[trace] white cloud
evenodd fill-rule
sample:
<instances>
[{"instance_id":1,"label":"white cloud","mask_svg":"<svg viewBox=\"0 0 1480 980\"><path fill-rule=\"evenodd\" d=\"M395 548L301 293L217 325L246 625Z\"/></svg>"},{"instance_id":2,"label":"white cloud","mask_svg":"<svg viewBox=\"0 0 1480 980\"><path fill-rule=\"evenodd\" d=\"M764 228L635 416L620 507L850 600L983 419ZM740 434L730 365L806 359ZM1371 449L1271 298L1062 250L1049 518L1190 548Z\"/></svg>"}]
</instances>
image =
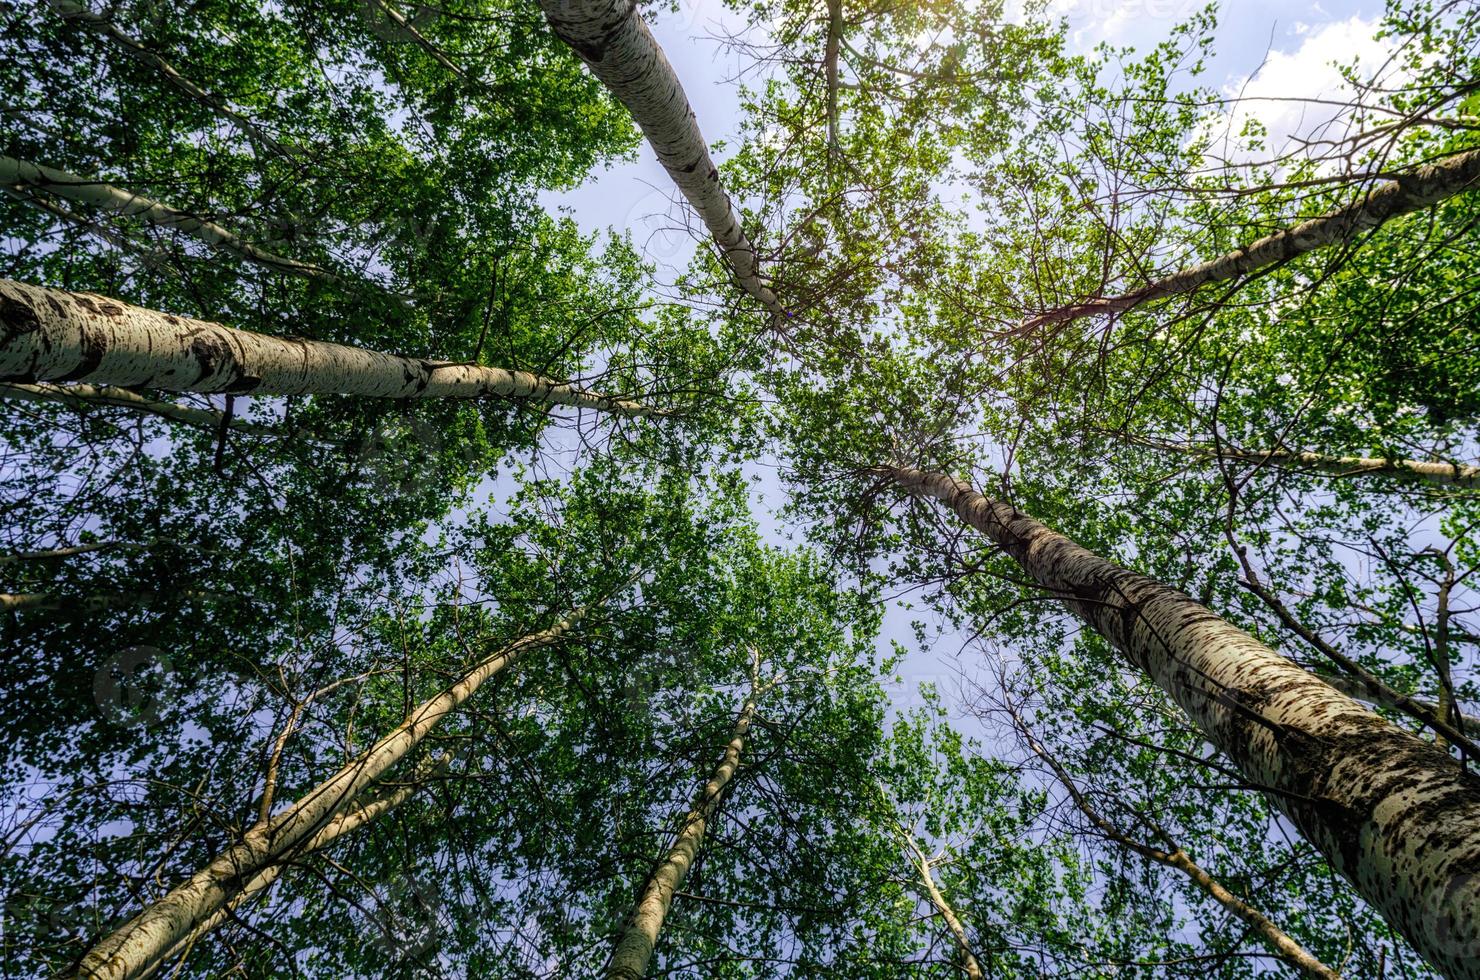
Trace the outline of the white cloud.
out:
<instances>
[{"instance_id":1,"label":"white cloud","mask_svg":"<svg viewBox=\"0 0 1480 980\"><path fill-rule=\"evenodd\" d=\"M1186 20L1204 6L1206 0L1050 0L1046 12L1051 19L1065 18L1069 21L1072 42L1076 48L1087 49L1101 42L1124 43L1134 35L1143 35L1150 29L1153 35L1162 35L1173 24Z\"/></svg>"},{"instance_id":2,"label":"white cloud","mask_svg":"<svg viewBox=\"0 0 1480 980\"><path fill-rule=\"evenodd\" d=\"M1382 69L1393 51L1390 42L1376 40L1377 20L1356 16L1315 26L1303 24L1295 32L1301 43L1295 51L1272 50L1252 77L1233 78L1222 90L1226 98L1240 100L1219 123L1216 135L1236 136L1251 117L1259 120L1268 130L1267 147L1276 151L1290 146L1292 139L1339 137L1345 133L1344 123L1331 123L1342 114L1340 105L1323 105L1321 101L1349 102L1356 94L1343 78L1338 66L1356 65L1359 77L1365 78Z\"/></svg>"}]
</instances>

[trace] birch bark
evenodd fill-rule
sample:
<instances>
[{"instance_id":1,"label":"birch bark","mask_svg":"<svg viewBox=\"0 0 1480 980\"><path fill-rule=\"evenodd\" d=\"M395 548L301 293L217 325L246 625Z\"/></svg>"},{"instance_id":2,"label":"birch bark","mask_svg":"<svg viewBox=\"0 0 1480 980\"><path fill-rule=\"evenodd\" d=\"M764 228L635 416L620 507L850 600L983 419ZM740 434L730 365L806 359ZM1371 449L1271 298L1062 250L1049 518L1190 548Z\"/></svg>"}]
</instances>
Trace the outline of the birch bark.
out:
<instances>
[{"instance_id":1,"label":"birch bark","mask_svg":"<svg viewBox=\"0 0 1480 980\"><path fill-rule=\"evenodd\" d=\"M157 226L177 229L211 246L231 251L247 261L276 272L342 284L344 279L317 265L278 255L248 242L220 225L138 194L118 188L99 180L82 177L57 169L0 155L0 185L20 185L37 188L57 196L143 220ZM405 303L406 297L394 297Z\"/></svg>"},{"instance_id":2,"label":"birch bark","mask_svg":"<svg viewBox=\"0 0 1480 980\"><path fill-rule=\"evenodd\" d=\"M662 864L647 883L624 929L607 969L607 980L637 980L645 975L661 929L674 897L695 860L703 843L708 822L713 819L724 793L739 765L740 754L750 730L759 698L777 681L762 686L753 674L751 690L733 726L730 740L715 771L701 790L678 835Z\"/></svg>"},{"instance_id":3,"label":"birch bark","mask_svg":"<svg viewBox=\"0 0 1480 980\"><path fill-rule=\"evenodd\" d=\"M0 379L25 383L74 381L181 391L268 395L341 394L394 399L509 397L591 409L627 416L658 415L662 412L633 401L607 396L527 372L394 355L337 344L290 338L279 338L145 309L93 294L74 293L0 279Z\"/></svg>"},{"instance_id":4,"label":"birch bark","mask_svg":"<svg viewBox=\"0 0 1480 980\"><path fill-rule=\"evenodd\" d=\"M1025 320L1016 330L1020 333L1086 316L1127 312L1146 302L1193 291L1206 284L1235 279L1326 246L1334 245L1401 215L1428 208L1452 196L1480 188L1480 150L1472 150L1417 169L1375 188L1344 208L1263 237L1235 251L1152 282L1136 290L1114 297L1093 299L1048 311Z\"/></svg>"},{"instance_id":5,"label":"birch bark","mask_svg":"<svg viewBox=\"0 0 1480 980\"><path fill-rule=\"evenodd\" d=\"M1457 978L1480 978L1480 780L1431 743L1389 723L1176 590L1103 559L1003 503L986 498L963 481L945 474L893 467L878 470L909 493L941 501L1015 560L1042 586L1161 686L1256 788L1260 788L1373 907L1443 974Z\"/></svg>"},{"instance_id":6,"label":"birch bark","mask_svg":"<svg viewBox=\"0 0 1480 980\"><path fill-rule=\"evenodd\" d=\"M1117 436L1130 444L1207 459L1220 458L1262 464L1267 462L1278 466L1322 472L1341 477L1378 476L1431 483L1436 485L1469 488L1480 486L1480 465L1395 458L1348 456L1336 456L1312 452L1283 450L1255 451L1178 443L1140 436Z\"/></svg>"},{"instance_id":7,"label":"birch bark","mask_svg":"<svg viewBox=\"0 0 1480 980\"><path fill-rule=\"evenodd\" d=\"M541 5L554 34L575 51L595 75L627 109L682 194L697 211L741 287L776 317L785 319L787 313L767 282L759 276L757 251L743 229L736 209L720 184L717 171L679 79L633 3L622 0L541 0Z\"/></svg>"},{"instance_id":8,"label":"birch bark","mask_svg":"<svg viewBox=\"0 0 1480 980\"><path fill-rule=\"evenodd\" d=\"M139 974L140 980L154 974L159 967L179 955L188 953L195 943L225 922L231 913L275 883L288 865L284 862L267 866L248 882L242 888L226 905L197 926L143 973ZM412 785L399 788L392 793L336 817L308 843L303 847L299 857L323 850L344 836L369 823L403 803L413 795L418 786Z\"/></svg>"},{"instance_id":9,"label":"birch bark","mask_svg":"<svg viewBox=\"0 0 1480 980\"><path fill-rule=\"evenodd\" d=\"M489 654L451 687L417 706L403 723L282 812L248 830L239 841L112 934L99 941L83 957L76 976L88 980L135 980L155 968L191 933L229 905L234 897L268 868L300 853L366 788L412 751L441 720L465 703L485 681L532 650L557 642L584 614L577 609L546 630L517 639Z\"/></svg>"}]
</instances>

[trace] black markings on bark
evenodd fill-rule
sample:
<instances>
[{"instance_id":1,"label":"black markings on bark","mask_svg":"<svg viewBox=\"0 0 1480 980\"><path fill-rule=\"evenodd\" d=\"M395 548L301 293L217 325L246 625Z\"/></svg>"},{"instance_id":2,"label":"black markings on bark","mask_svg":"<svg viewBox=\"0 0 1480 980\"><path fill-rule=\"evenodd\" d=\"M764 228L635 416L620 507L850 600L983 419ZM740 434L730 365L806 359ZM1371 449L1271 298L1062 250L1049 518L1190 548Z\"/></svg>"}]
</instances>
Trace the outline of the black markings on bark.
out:
<instances>
[{"instance_id":1,"label":"black markings on bark","mask_svg":"<svg viewBox=\"0 0 1480 980\"><path fill-rule=\"evenodd\" d=\"M228 373L227 384L234 383L237 372L235 356L229 345L222 340L208 333L197 333L192 339L190 345L190 353L200 369L194 383L198 384L218 373L223 371Z\"/></svg>"},{"instance_id":2,"label":"black markings on bark","mask_svg":"<svg viewBox=\"0 0 1480 980\"><path fill-rule=\"evenodd\" d=\"M33 307L22 298L13 297L0 290L0 327L4 330L3 339L5 343L20 335L37 331L41 326L40 320Z\"/></svg>"},{"instance_id":3,"label":"black markings on bark","mask_svg":"<svg viewBox=\"0 0 1480 980\"><path fill-rule=\"evenodd\" d=\"M221 388L220 392L231 394L245 394L254 391L262 382L262 378L242 373Z\"/></svg>"},{"instance_id":4,"label":"black markings on bark","mask_svg":"<svg viewBox=\"0 0 1480 980\"><path fill-rule=\"evenodd\" d=\"M48 380L61 382L87 379L97 370L109 348L109 344L102 331L85 328L80 331L79 344L79 359L75 367L71 371L51 376Z\"/></svg>"}]
</instances>

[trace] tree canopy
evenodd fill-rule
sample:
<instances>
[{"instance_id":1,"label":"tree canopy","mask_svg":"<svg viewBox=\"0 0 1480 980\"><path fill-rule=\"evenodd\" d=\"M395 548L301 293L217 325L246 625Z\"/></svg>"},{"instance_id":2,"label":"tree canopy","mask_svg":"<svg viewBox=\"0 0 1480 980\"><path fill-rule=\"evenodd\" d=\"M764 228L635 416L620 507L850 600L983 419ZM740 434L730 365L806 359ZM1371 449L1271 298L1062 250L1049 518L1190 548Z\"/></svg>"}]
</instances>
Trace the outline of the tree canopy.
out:
<instances>
[{"instance_id":1,"label":"tree canopy","mask_svg":"<svg viewBox=\"0 0 1480 980\"><path fill-rule=\"evenodd\" d=\"M1246 97L1211 71L1231 4L1190 11L1148 47L1078 44L1058 3L728 0L712 77L677 72L664 49L682 5L500 0L23 0L0 13L0 689L7 732L0 769L0 960L14 977L1223 977L1480 977L1480 60L1480 7L1457 0L1391 0L1367 25L1381 62L1351 58L1321 96ZM655 156L693 249L666 269L631 229L594 230L580 203L604 170ZM734 133L706 116L714 89L734 110Z\"/></svg>"}]
</instances>

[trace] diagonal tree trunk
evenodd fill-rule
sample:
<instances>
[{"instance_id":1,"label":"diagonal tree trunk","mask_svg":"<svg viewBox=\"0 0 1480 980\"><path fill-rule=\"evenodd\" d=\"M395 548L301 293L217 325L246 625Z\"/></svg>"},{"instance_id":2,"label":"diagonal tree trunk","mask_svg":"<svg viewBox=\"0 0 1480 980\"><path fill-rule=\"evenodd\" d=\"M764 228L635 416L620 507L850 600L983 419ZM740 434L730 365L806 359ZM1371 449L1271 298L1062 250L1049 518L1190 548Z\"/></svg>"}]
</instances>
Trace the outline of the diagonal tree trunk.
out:
<instances>
[{"instance_id":1,"label":"diagonal tree trunk","mask_svg":"<svg viewBox=\"0 0 1480 980\"><path fill-rule=\"evenodd\" d=\"M273 337L209 322L168 315L92 294L72 293L0 279L0 379L31 384L44 381L77 381L178 391L244 393L262 395L339 394L401 399L509 397L635 416L664 414L637 402L607 396L526 372L392 355L333 343Z\"/></svg>"},{"instance_id":2,"label":"diagonal tree trunk","mask_svg":"<svg viewBox=\"0 0 1480 980\"><path fill-rule=\"evenodd\" d=\"M715 771L700 791L663 863L647 882L618 942L607 969L607 980L637 980L645 975L661 929L674 897L698 855L709 823L717 811L723 795L738 768L740 755L751 727L759 699L780 681L779 677L762 685L759 679L759 658L757 654L751 680L751 689L733 726L730 740Z\"/></svg>"},{"instance_id":3,"label":"diagonal tree trunk","mask_svg":"<svg viewBox=\"0 0 1480 980\"><path fill-rule=\"evenodd\" d=\"M1345 242L1361 231L1374 228L1398 216L1428 208L1454 195L1480 188L1480 150L1473 150L1418 168L1363 195L1348 206L1262 238L1235 251L1152 282L1136 290L1114 297L1092 299L1051 310L1025 320L1015 331L1021 333L1091 315L1123 313L1154 300L1191 292L1207 284L1235 279L1326 246Z\"/></svg>"},{"instance_id":4,"label":"diagonal tree trunk","mask_svg":"<svg viewBox=\"0 0 1480 980\"><path fill-rule=\"evenodd\" d=\"M385 0L367 0L373 7L383 13L394 26L396 30L408 37L420 47L434 60L461 81L468 80L465 71L453 61L424 35L398 10Z\"/></svg>"},{"instance_id":5,"label":"diagonal tree trunk","mask_svg":"<svg viewBox=\"0 0 1480 980\"><path fill-rule=\"evenodd\" d=\"M215 223L141 195L115 187L102 181L74 175L65 171L0 155L0 185L20 185L37 188L60 197L141 219L156 226L176 229L209 245L227 250L250 262L273 271L339 284L345 283L341 276L314 264L278 255L246 241L233 232ZM406 297L395 297L398 301L407 302Z\"/></svg>"},{"instance_id":6,"label":"diagonal tree trunk","mask_svg":"<svg viewBox=\"0 0 1480 980\"><path fill-rule=\"evenodd\" d=\"M1206 459L1223 459L1262 464L1266 463L1297 470L1310 470L1341 477L1375 476L1467 488L1480 486L1480 465L1424 460L1376 457L1336 456L1312 452L1283 450L1258 451L1180 443L1147 437L1106 433L1131 444Z\"/></svg>"},{"instance_id":7,"label":"diagonal tree trunk","mask_svg":"<svg viewBox=\"0 0 1480 980\"><path fill-rule=\"evenodd\" d=\"M1170 850L1163 850L1128 836L1095 809L1064 768L1035 737L1016 709L1008 706L1015 726L1027 742L1030 750L1049 766L1076 806L1094 826L1110 840L1152 862L1180 871L1201 891L1243 922L1282 960L1313 980L1341 980L1341 975L1325 964L1257 909L1234 894L1193 861L1184 849L1169 841ZM1157 833L1166 836L1158 827Z\"/></svg>"},{"instance_id":8,"label":"diagonal tree trunk","mask_svg":"<svg viewBox=\"0 0 1480 980\"><path fill-rule=\"evenodd\" d=\"M416 707L402 724L278 814L251 827L238 842L113 933L98 942L83 957L76 976L88 980L135 980L158 966L192 932L228 907L243 889L270 868L301 853L367 787L380 778L422 742L432 729L469 699L485 681L533 650L558 642L584 614L577 609L546 630L520 638L490 653L452 686Z\"/></svg>"},{"instance_id":9,"label":"diagonal tree trunk","mask_svg":"<svg viewBox=\"0 0 1480 980\"><path fill-rule=\"evenodd\" d=\"M1168 693L1221 751L1296 824L1300 831L1409 942L1441 972L1454 978L1480 978L1480 780L1434 745L1386 721L1176 590L1101 558L1004 503L986 498L960 479L941 473L889 467L875 471L911 494L937 499L1000 547L1053 596L1105 638Z\"/></svg>"},{"instance_id":10,"label":"diagonal tree trunk","mask_svg":"<svg viewBox=\"0 0 1480 980\"><path fill-rule=\"evenodd\" d=\"M578 54L594 74L628 110L672 179L700 216L742 288L778 318L788 315L768 283L759 276L757 252L742 228L739 215L720 184L718 174L679 79L633 3L623 0L540 0L552 31Z\"/></svg>"},{"instance_id":11,"label":"diagonal tree trunk","mask_svg":"<svg viewBox=\"0 0 1480 980\"><path fill-rule=\"evenodd\" d=\"M978 959L972 949L964 926L940 890L934 876L933 863L920 847L913 834L907 831L901 826L896 826L899 835L909 851L911 862L917 873L921 887L932 906L943 918L951 932L960 957L962 969L970 980L981 980L984 975Z\"/></svg>"},{"instance_id":12,"label":"diagonal tree trunk","mask_svg":"<svg viewBox=\"0 0 1480 980\"><path fill-rule=\"evenodd\" d=\"M299 859L320 852L347 835L372 822L405 802L420 788L421 782L405 786L335 817L293 857ZM153 975L159 967L180 955L187 954L199 940L226 922L234 911L273 885L289 864L285 861L268 866L246 883L226 905L198 925L146 971L138 975L141 979Z\"/></svg>"}]
</instances>

